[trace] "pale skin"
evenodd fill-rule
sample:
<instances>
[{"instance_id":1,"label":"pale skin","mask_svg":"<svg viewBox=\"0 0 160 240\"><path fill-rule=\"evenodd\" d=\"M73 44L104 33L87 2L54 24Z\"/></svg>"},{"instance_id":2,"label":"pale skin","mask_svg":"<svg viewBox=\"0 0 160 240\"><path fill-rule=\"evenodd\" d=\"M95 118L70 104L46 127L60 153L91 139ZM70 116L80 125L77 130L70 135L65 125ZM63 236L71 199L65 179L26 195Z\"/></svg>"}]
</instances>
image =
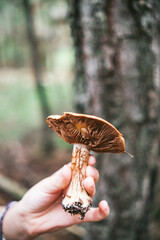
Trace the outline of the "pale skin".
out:
<instances>
[{"instance_id":1,"label":"pale skin","mask_svg":"<svg viewBox=\"0 0 160 240\"><path fill-rule=\"evenodd\" d=\"M104 200L99 203L98 207L90 209L86 214L84 219L81 221L79 215L72 216L68 213L64 211L60 203L62 200L62 196L64 195L71 180L71 170L70 165L65 165L59 170L49 177L41 181L30 189L19 202L16 202L7 212L4 218L3 225L3 233L7 240L21 240L23 235L23 240L29 240L33 239L39 235L43 233L53 232L72 225L84 222L92 222L101 221L109 215L109 208L107 202ZM90 156L88 165L86 171L86 177L84 181L84 187L88 194L92 197L95 195L95 185L99 178L99 174L97 170L94 166L96 161L94 156Z\"/></svg>"}]
</instances>

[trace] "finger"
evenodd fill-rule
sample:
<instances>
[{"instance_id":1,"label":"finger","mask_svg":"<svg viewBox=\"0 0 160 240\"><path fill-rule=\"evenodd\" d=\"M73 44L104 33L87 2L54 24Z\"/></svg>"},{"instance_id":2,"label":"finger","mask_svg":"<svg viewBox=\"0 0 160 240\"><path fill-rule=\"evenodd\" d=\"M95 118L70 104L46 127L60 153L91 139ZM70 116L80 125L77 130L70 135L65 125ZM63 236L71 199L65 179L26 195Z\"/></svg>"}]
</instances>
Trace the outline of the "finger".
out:
<instances>
[{"instance_id":1,"label":"finger","mask_svg":"<svg viewBox=\"0 0 160 240\"><path fill-rule=\"evenodd\" d=\"M100 202L97 208L91 208L86 214L84 219L82 220L77 221L80 223L85 222L95 222L100 221L104 219L109 215L110 211L107 201L104 200Z\"/></svg>"},{"instance_id":2,"label":"finger","mask_svg":"<svg viewBox=\"0 0 160 240\"><path fill-rule=\"evenodd\" d=\"M71 215L70 213L62 211L60 215L61 208L58 204L57 209L57 217L55 212L54 214L55 219L56 218L58 224L59 221L59 225L60 229L62 226L63 228L66 227L77 224L85 222L95 222L100 221L106 218L109 214L110 210L108 204L105 200L104 200L100 202L97 208L91 208L86 214L83 220L80 219L80 215Z\"/></svg>"},{"instance_id":3,"label":"finger","mask_svg":"<svg viewBox=\"0 0 160 240\"><path fill-rule=\"evenodd\" d=\"M92 166L96 164L96 160L95 156L91 155L90 155L88 163L88 165L91 165Z\"/></svg>"},{"instance_id":4,"label":"finger","mask_svg":"<svg viewBox=\"0 0 160 240\"><path fill-rule=\"evenodd\" d=\"M56 193L62 190L68 186L70 182L71 178L71 170L69 166L68 165L64 165L64 166L52 175L49 177L43 180L38 184L38 188L46 193L47 193L51 194Z\"/></svg>"},{"instance_id":5,"label":"finger","mask_svg":"<svg viewBox=\"0 0 160 240\"><path fill-rule=\"evenodd\" d=\"M96 184L97 180L98 182L99 177L99 173L97 169L91 166L87 166L86 171L86 177L90 177L89 176L93 178Z\"/></svg>"},{"instance_id":6,"label":"finger","mask_svg":"<svg viewBox=\"0 0 160 240\"><path fill-rule=\"evenodd\" d=\"M95 186L95 185L94 181L92 177L89 177L85 178L83 182L84 184L85 189L91 198L93 198L93 196L94 196L96 191Z\"/></svg>"},{"instance_id":7,"label":"finger","mask_svg":"<svg viewBox=\"0 0 160 240\"><path fill-rule=\"evenodd\" d=\"M91 208L90 211L87 212L85 217L83 221L86 222L91 222L95 221L94 222L103 220L104 219L109 215L110 211L108 204L105 200L104 200L100 202L97 208Z\"/></svg>"}]
</instances>

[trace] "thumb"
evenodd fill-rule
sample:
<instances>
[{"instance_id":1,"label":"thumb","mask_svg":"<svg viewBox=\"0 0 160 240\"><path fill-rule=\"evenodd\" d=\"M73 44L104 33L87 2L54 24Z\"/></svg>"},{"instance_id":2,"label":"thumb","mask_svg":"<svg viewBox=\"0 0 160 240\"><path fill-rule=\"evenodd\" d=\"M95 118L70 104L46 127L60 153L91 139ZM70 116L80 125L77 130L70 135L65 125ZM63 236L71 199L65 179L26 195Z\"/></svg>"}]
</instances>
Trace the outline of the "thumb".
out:
<instances>
[{"instance_id":1,"label":"thumb","mask_svg":"<svg viewBox=\"0 0 160 240\"><path fill-rule=\"evenodd\" d=\"M44 193L52 194L57 193L66 188L69 184L71 180L71 170L68 165L64 165L64 166L52 175L49 177L43 180L38 184L40 186L38 186L40 190L46 192Z\"/></svg>"}]
</instances>

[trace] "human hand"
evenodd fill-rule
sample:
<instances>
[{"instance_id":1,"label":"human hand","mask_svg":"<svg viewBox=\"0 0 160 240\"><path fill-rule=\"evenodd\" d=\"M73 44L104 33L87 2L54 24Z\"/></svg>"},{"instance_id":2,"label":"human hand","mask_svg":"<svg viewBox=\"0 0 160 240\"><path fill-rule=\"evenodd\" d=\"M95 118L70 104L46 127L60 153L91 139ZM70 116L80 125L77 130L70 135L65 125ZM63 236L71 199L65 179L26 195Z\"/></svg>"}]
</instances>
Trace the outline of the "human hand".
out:
<instances>
[{"instance_id":1,"label":"human hand","mask_svg":"<svg viewBox=\"0 0 160 240\"><path fill-rule=\"evenodd\" d=\"M109 213L109 209L108 205L106 201L100 201L98 208L91 208L86 214L84 219L81 221L79 216L72 216L64 211L60 203L62 200L62 196L69 184L71 180L71 172L70 165L66 165L49 177L41 181L29 190L24 196L21 201L17 202L14 206L9 209L4 219L3 228L3 233L7 240L17 240L22 239L23 234L23 240L29 240L43 233L48 232L52 232L56 230L76 224L84 222L93 221L99 221L107 217ZM89 195L93 197L95 193L95 184L98 180L99 176L97 169L93 167L96 161L94 156L90 156L88 165L86 171L86 177L84 181L84 186Z\"/></svg>"}]
</instances>

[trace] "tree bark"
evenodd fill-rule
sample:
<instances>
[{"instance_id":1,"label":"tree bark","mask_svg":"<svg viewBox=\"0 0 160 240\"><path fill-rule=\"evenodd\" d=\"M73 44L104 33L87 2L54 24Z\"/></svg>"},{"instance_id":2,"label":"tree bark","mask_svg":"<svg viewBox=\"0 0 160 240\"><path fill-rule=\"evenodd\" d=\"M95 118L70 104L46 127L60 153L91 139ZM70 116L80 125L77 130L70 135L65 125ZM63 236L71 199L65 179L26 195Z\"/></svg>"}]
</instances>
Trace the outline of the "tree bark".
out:
<instances>
[{"instance_id":1,"label":"tree bark","mask_svg":"<svg viewBox=\"0 0 160 240\"><path fill-rule=\"evenodd\" d=\"M160 117L160 105L159 60L159 56L157 52L160 32L158 28L159 8L158 1L154 0L149 3L145 1L127 0L126 1L102 0L91 1L87 0L71 0L69 6L71 10L71 26L76 52L76 76L75 85L77 93L76 98L77 111L97 115L103 117L117 127L119 131L123 134L126 140L126 150L135 156L132 160L128 155L105 154L97 156L98 166L100 173L100 179L97 189L95 204L101 199L107 199L111 208L111 214L107 219L99 223L93 223L88 225L88 234L85 239L113 240L138 240L155 239L152 230L153 220L152 216L155 197L155 187L157 183L159 162L160 154L159 150L160 142L158 122Z\"/></svg>"},{"instance_id":2,"label":"tree bark","mask_svg":"<svg viewBox=\"0 0 160 240\"><path fill-rule=\"evenodd\" d=\"M34 28L34 23L33 18L32 7L30 1L31 0L23 0L22 2L25 15L26 19L26 27L31 54L31 61L33 70L37 93L39 100L42 114L43 124L43 144L45 152L48 153L52 150L53 146L50 133L46 127L45 120L47 116L51 114L51 112L47 98L47 97L44 86L43 85L41 61L41 55L39 47L39 42L36 36Z\"/></svg>"}]
</instances>

